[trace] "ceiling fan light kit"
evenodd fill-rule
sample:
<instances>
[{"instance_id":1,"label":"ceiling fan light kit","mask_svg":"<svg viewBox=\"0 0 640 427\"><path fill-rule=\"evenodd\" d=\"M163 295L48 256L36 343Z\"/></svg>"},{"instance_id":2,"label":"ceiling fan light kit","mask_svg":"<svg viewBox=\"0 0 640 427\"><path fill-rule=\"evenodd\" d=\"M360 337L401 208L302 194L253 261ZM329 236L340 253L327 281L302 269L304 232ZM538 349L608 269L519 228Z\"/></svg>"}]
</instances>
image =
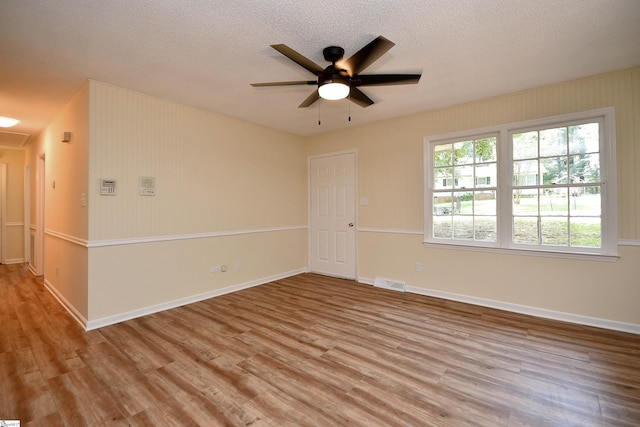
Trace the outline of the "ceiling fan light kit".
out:
<instances>
[{"instance_id":1,"label":"ceiling fan light kit","mask_svg":"<svg viewBox=\"0 0 640 427\"><path fill-rule=\"evenodd\" d=\"M323 57L332 64L323 69L323 68L294 50L283 44L270 45L276 50L312 73L317 76L317 80L258 83L250 84L255 87L283 86L298 85L317 85L317 90L312 93L300 104L299 108L308 107L321 98L329 100L338 100L348 97L353 102L365 108L375 103L357 87L361 86L411 84L417 84L422 74L383 74L361 75L359 74L396 44L381 36L379 36L345 61L341 61L344 54L344 49L338 46L330 46L323 49Z\"/></svg>"},{"instance_id":2,"label":"ceiling fan light kit","mask_svg":"<svg viewBox=\"0 0 640 427\"><path fill-rule=\"evenodd\" d=\"M347 97L350 91L350 87L345 83L339 82L329 81L323 83L318 89L319 96L324 99L329 100L336 100L343 99Z\"/></svg>"}]
</instances>

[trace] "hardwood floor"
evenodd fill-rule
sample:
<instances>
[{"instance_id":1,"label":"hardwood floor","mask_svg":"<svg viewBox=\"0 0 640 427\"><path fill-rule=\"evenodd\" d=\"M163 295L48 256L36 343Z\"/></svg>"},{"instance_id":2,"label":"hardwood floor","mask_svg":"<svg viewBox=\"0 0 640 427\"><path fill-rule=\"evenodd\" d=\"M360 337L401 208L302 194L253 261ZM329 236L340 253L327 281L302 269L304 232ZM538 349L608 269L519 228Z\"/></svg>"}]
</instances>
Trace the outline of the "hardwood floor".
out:
<instances>
[{"instance_id":1,"label":"hardwood floor","mask_svg":"<svg viewBox=\"0 0 640 427\"><path fill-rule=\"evenodd\" d=\"M20 419L23 426L213 426L217 425L300 426L640 426L640 336L550 321L459 303L381 289L341 279L305 274L85 333L45 289L41 281L19 266L0 266L0 419Z\"/></svg>"}]
</instances>

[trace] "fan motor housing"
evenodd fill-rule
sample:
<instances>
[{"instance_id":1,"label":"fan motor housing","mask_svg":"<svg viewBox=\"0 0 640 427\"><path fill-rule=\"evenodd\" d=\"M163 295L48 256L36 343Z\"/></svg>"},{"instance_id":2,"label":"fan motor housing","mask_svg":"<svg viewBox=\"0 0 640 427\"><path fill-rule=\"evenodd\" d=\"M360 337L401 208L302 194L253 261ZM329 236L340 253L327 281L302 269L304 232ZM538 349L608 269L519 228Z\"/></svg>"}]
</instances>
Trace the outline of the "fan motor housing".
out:
<instances>
[{"instance_id":1,"label":"fan motor housing","mask_svg":"<svg viewBox=\"0 0 640 427\"><path fill-rule=\"evenodd\" d=\"M318 81L318 86L330 83L342 83L350 87L350 77L345 69L338 69L331 65L324 70L319 76Z\"/></svg>"}]
</instances>

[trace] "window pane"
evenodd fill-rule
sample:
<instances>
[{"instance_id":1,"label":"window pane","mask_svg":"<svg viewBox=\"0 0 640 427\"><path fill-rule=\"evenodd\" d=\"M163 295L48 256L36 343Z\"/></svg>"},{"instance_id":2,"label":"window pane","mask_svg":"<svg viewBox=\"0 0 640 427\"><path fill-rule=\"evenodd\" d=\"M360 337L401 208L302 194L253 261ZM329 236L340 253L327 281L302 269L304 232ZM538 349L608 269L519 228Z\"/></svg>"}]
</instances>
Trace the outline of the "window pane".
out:
<instances>
[{"instance_id":1,"label":"window pane","mask_svg":"<svg viewBox=\"0 0 640 427\"><path fill-rule=\"evenodd\" d=\"M513 160L524 159L530 159L538 157L538 132L536 131L517 134L514 134L512 139L513 155Z\"/></svg>"},{"instance_id":2,"label":"window pane","mask_svg":"<svg viewBox=\"0 0 640 427\"><path fill-rule=\"evenodd\" d=\"M543 175L543 185L560 184L564 184L568 183L568 172L567 157L565 156L559 157L545 158L540 160L541 167L541 171Z\"/></svg>"},{"instance_id":3,"label":"window pane","mask_svg":"<svg viewBox=\"0 0 640 427\"><path fill-rule=\"evenodd\" d=\"M555 245L568 246L568 220L559 218L547 217L543 217L541 220L541 229L542 245Z\"/></svg>"},{"instance_id":4,"label":"window pane","mask_svg":"<svg viewBox=\"0 0 640 427\"><path fill-rule=\"evenodd\" d=\"M538 217L513 217L513 242L523 244L539 244L538 233Z\"/></svg>"},{"instance_id":5,"label":"window pane","mask_svg":"<svg viewBox=\"0 0 640 427\"><path fill-rule=\"evenodd\" d=\"M571 216L580 216L601 217L601 204L600 187L572 187L569 192L570 194L570 208Z\"/></svg>"},{"instance_id":6,"label":"window pane","mask_svg":"<svg viewBox=\"0 0 640 427\"><path fill-rule=\"evenodd\" d=\"M541 190L540 201L540 216L568 216L568 190L565 186L557 188Z\"/></svg>"},{"instance_id":7,"label":"window pane","mask_svg":"<svg viewBox=\"0 0 640 427\"><path fill-rule=\"evenodd\" d=\"M539 174L538 171L538 160L526 160L522 161L513 161L513 185L538 185Z\"/></svg>"},{"instance_id":8,"label":"window pane","mask_svg":"<svg viewBox=\"0 0 640 427\"><path fill-rule=\"evenodd\" d=\"M434 189L441 189L452 188L454 180L453 179L453 168L439 168L434 170Z\"/></svg>"},{"instance_id":9,"label":"window pane","mask_svg":"<svg viewBox=\"0 0 640 427\"><path fill-rule=\"evenodd\" d=\"M594 153L599 152L599 123L589 123L576 126L569 126L569 154L590 153Z\"/></svg>"},{"instance_id":10,"label":"window pane","mask_svg":"<svg viewBox=\"0 0 640 427\"><path fill-rule=\"evenodd\" d=\"M454 168L454 173L455 177L454 184L455 188L474 188L474 179L473 175L474 167L472 166L460 166Z\"/></svg>"},{"instance_id":11,"label":"window pane","mask_svg":"<svg viewBox=\"0 0 640 427\"><path fill-rule=\"evenodd\" d=\"M465 164L472 164L474 159L474 146L473 141L462 141L454 144L454 164L458 165Z\"/></svg>"},{"instance_id":12,"label":"window pane","mask_svg":"<svg viewBox=\"0 0 640 427\"><path fill-rule=\"evenodd\" d=\"M486 241L495 242L497 237L497 218L494 216L483 216L475 218L474 227L474 236L475 240L480 241Z\"/></svg>"},{"instance_id":13,"label":"window pane","mask_svg":"<svg viewBox=\"0 0 640 427\"><path fill-rule=\"evenodd\" d=\"M601 222L600 218L588 218L572 217L571 220L570 234L571 238L571 246L586 247L601 247Z\"/></svg>"},{"instance_id":14,"label":"window pane","mask_svg":"<svg viewBox=\"0 0 640 427\"><path fill-rule=\"evenodd\" d=\"M473 192L455 192L454 194L453 207L454 213L458 214L469 215L474 215L473 200Z\"/></svg>"},{"instance_id":15,"label":"window pane","mask_svg":"<svg viewBox=\"0 0 640 427\"><path fill-rule=\"evenodd\" d=\"M444 144L442 145L438 145L434 146L434 166L439 167L452 165L452 144Z\"/></svg>"},{"instance_id":16,"label":"window pane","mask_svg":"<svg viewBox=\"0 0 640 427\"><path fill-rule=\"evenodd\" d=\"M483 163L496 161L496 145L497 137L492 137L488 138L479 139L475 141L475 147L476 163Z\"/></svg>"},{"instance_id":17,"label":"window pane","mask_svg":"<svg viewBox=\"0 0 640 427\"><path fill-rule=\"evenodd\" d=\"M444 215L451 215L453 211L452 198L452 193L437 193L433 199L433 212L435 216Z\"/></svg>"},{"instance_id":18,"label":"window pane","mask_svg":"<svg viewBox=\"0 0 640 427\"><path fill-rule=\"evenodd\" d=\"M452 215L440 216L433 216L433 234L434 238L443 238L450 239L452 236L452 229L453 231L452 222Z\"/></svg>"},{"instance_id":19,"label":"window pane","mask_svg":"<svg viewBox=\"0 0 640 427\"><path fill-rule=\"evenodd\" d=\"M496 215L497 211L496 202L495 191L478 191L474 193L474 213L477 215Z\"/></svg>"},{"instance_id":20,"label":"window pane","mask_svg":"<svg viewBox=\"0 0 640 427\"><path fill-rule=\"evenodd\" d=\"M513 191L513 215L518 216L523 216L538 215L538 189L517 189Z\"/></svg>"},{"instance_id":21,"label":"window pane","mask_svg":"<svg viewBox=\"0 0 640 427\"><path fill-rule=\"evenodd\" d=\"M599 153L593 154L582 154L569 157L571 183L596 183L600 182L600 172Z\"/></svg>"},{"instance_id":22,"label":"window pane","mask_svg":"<svg viewBox=\"0 0 640 427\"><path fill-rule=\"evenodd\" d=\"M546 157L555 156L567 154L567 127L560 127L562 128L547 129L540 131L540 157Z\"/></svg>"},{"instance_id":23,"label":"window pane","mask_svg":"<svg viewBox=\"0 0 640 427\"><path fill-rule=\"evenodd\" d=\"M497 177L497 163L490 163L484 164L476 165L475 171L476 183L476 187L488 187L497 185L496 177Z\"/></svg>"},{"instance_id":24,"label":"window pane","mask_svg":"<svg viewBox=\"0 0 640 427\"><path fill-rule=\"evenodd\" d=\"M453 235L454 239L467 240L473 240L474 233L473 226L473 217L467 216L454 215L453 220L453 229L454 227Z\"/></svg>"}]
</instances>

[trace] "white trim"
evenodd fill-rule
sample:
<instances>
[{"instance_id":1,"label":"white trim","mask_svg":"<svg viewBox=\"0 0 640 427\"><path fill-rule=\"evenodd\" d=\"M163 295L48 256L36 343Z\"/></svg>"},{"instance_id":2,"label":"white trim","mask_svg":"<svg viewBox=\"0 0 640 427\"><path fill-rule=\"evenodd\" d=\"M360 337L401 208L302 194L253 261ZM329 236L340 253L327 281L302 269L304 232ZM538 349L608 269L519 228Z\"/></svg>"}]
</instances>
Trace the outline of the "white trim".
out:
<instances>
[{"instance_id":1,"label":"white trim","mask_svg":"<svg viewBox=\"0 0 640 427\"><path fill-rule=\"evenodd\" d=\"M36 204L35 208L36 214L35 223L36 227L35 234L35 241L36 251L34 257L35 259L31 261L34 267L34 275L39 276L44 275L44 260L45 256L44 239L45 217L46 185L46 152L43 151L38 154L36 166Z\"/></svg>"},{"instance_id":2,"label":"white trim","mask_svg":"<svg viewBox=\"0 0 640 427\"><path fill-rule=\"evenodd\" d=\"M307 225L299 225L297 226L275 227L267 228L211 232L176 235L157 236L126 239L119 239L95 241L91 241L86 244L88 248L111 246L125 245L149 243L182 240L232 236L251 234L265 233L296 230L302 230L307 229Z\"/></svg>"},{"instance_id":3,"label":"white trim","mask_svg":"<svg viewBox=\"0 0 640 427\"><path fill-rule=\"evenodd\" d=\"M615 262L619 259L619 255L605 255L590 253L567 252L546 250L505 248L498 247L468 246L462 244L444 243L438 243L423 241L423 245L428 248L480 252L493 253L524 256L544 257L585 260L598 261Z\"/></svg>"},{"instance_id":4,"label":"white trim","mask_svg":"<svg viewBox=\"0 0 640 427\"><path fill-rule=\"evenodd\" d=\"M54 231L49 229L45 229L45 235L55 237L62 240L81 246L86 247L88 242L86 240Z\"/></svg>"},{"instance_id":5,"label":"white trim","mask_svg":"<svg viewBox=\"0 0 640 427\"><path fill-rule=\"evenodd\" d=\"M542 318L567 322L571 323L636 334L640 335L640 324L629 323L563 312L545 309L529 306L458 294L411 286L407 286L404 291L420 295L471 304L478 306L492 308ZM359 283L374 285L374 279L362 279Z\"/></svg>"},{"instance_id":6,"label":"white trim","mask_svg":"<svg viewBox=\"0 0 640 427\"><path fill-rule=\"evenodd\" d=\"M494 126L423 137L424 201L424 245L449 247L460 246L485 250L491 248L501 252L514 253L521 250L525 252L547 253L551 257L565 257L565 253L582 258L613 260L617 259L617 241L615 237L618 231L617 216L618 205L617 201L615 107L602 108L517 122L500 124ZM592 248L557 247L549 250L537 244L532 252L526 246L513 243L508 239L512 215L510 201L511 181L511 153L507 142L513 132L524 129L551 126L555 124L565 124L569 122L579 122L592 119L602 120L600 145L600 168L603 181L600 185L607 190L603 192L601 224L602 248ZM431 148L434 144L446 143L450 141L480 138L489 134L496 134L498 138L498 168L499 180L504 183L497 187L498 197L497 215L498 221L498 239L494 242L478 242L462 240L445 240L434 238L430 232L433 222L433 194L434 190Z\"/></svg>"},{"instance_id":7,"label":"white trim","mask_svg":"<svg viewBox=\"0 0 640 427\"><path fill-rule=\"evenodd\" d=\"M46 288L56 299L85 330L86 328L87 320L53 285L45 278L44 280L44 284Z\"/></svg>"},{"instance_id":8,"label":"white trim","mask_svg":"<svg viewBox=\"0 0 640 427\"><path fill-rule=\"evenodd\" d=\"M87 331L111 325L136 318L178 307L212 298L246 289L307 272L307 269L299 269L260 279L202 293L146 307L115 315L105 317L87 322L83 325Z\"/></svg>"},{"instance_id":9,"label":"white trim","mask_svg":"<svg viewBox=\"0 0 640 427\"><path fill-rule=\"evenodd\" d=\"M22 222L6 222L5 225L7 227L17 227L24 226L24 223Z\"/></svg>"},{"instance_id":10,"label":"white trim","mask_svg":"<svg viewBox=\"0 0 640 427\"><path fill-rule=\"evenodd\" d=\"M24 206L23 212L24 218L24 224L30 224L31 210L31 165L26 165L24 169L24 176L23 180ZM24 246L23 244L24 252L24 259L27 263L31 262L30 257L31 252L30 243L30 235L31 237L30 227L25 227L23 231Z\"/></svg>"},{"instance_id":11,"label":"white trim","mask_svg":"<svg viewBox=\"0 0 640 427\"><path fill-rule=\"evenodd\" d=\"M357 230L360 232L381 233L393 234L397 234L418 235L423 236L425 231L421 230L399 229L390 229L371 227L361 227Z\"/></svg>"},{"instance_id":12,"label":"white trim","mask_svg":"<svg viewBox=\"0 0 640 427\"><path fill-rule=\"evenodd\" d=\"M101 240L89 241L52 230L48 229L45 232L46 234L69 242L75 244L89 248L116 246L149 243L184 240L220 237L275 232L307 229L307 225L301 225L297 226L278 227L254 229L213 232L187 234L144 237L138 238L121 239Z\"/></svg>"},{"instance_id":13,"label":"white trim","mask_svg":"<svg viewBox=\"0 0 640 427\"><path fill-rule=\"evenodd\" d=\"M591 254L584 254L568 253L562 252L558 253L545 251L537 251L533 250L529 251L522 249L512 250L500 248L493 248L447 244L423 242L425 247L461 250L470 250L475 251L524 255L533 256L549 256L556 257L564 255L565 258L578 259L583 259L587 258L602 261L616 261L620 256L611 256ZM373 227L358 227L359 232L388 234L411 235L417 235L424 236L424 230L397 229L393 229ZM636 239L618 239L618 245L623 246L640 246L640 240Z\"/></svg>"},{"instance_id":14,"label":"white trim","mask_svg":"<svg viewBox=\"0 0 640 427\"><path fill-rule=\"evenodd\" d=\"M25 259L23 258L17 258L13 259L7 259L5 260L5 264L21 264L25 262Z\"/></svg>"},{"instance_id":15,"label":"white trim","mask_svg":"<svg viewBox=\"0 0 640 427\"><path fill-rule=\"evenodd\" d=\"M0 263L6 263L6 255L7 251L6 246L6 233L7 203L7 163L0 163L0 236Z\"/></svg>"}]
</instances>

